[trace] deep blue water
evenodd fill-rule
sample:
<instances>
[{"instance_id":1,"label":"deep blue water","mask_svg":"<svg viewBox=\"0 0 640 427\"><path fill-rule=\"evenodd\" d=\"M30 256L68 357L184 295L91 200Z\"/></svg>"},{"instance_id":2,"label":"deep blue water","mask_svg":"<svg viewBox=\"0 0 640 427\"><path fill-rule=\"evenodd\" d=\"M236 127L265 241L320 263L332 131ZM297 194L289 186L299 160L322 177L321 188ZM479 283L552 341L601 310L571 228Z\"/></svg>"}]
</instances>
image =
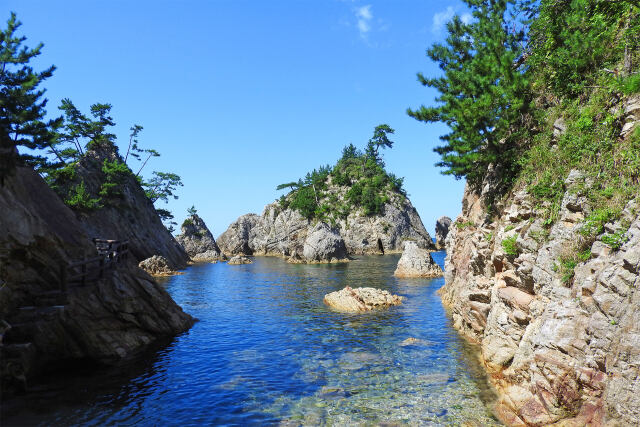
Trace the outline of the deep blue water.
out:
<instances>
[{"instance_id":1,"label":"deep blue water","mask_svg":"<svg viewBox=\"0 0 640 427\"><path fill-rule=\"evenodd\" d=\"M493 398L471 348L456 334L436 292L444 279L397 279L392 277L399 255L361 257L347 264L321 265L288 264L279 258L259 257L251 265L201 264L190 267L185 274L163 280L164 286L185 311L200 319L191 330L133 364L88 375L67 375L15 401L3 424L80 425L354 425L386 423L417 425L448 425L469 421L484 425L497 424L485 405ZM354 315L334 312L322 303L324 294L344 287L375 286L407 297L402 305L385 311ZM406 338L418 338L417 345L401 345ZM437 252L433 256L441 266L445 253Z\"/></svg>"}]
</instances>

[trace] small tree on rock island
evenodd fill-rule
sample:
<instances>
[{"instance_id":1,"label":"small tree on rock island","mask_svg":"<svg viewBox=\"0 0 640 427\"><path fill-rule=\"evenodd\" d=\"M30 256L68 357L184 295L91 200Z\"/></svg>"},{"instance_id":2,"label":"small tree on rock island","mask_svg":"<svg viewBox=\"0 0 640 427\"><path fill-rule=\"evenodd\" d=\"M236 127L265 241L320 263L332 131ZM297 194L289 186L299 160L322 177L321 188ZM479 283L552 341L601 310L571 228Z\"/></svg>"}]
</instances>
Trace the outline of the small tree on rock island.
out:
<instances>
[{"instance_id":1,"label":"small tree on rock island","mask_svg":"<svg viewBox=\"0 0 640 427\"><path fill-rule=\"evenodd\" d=\"M43 98L45 90L38 87L44 80L52 76L56 66L52 66L38 73L27 63L41 53L42 43L31 49L22 44L27 39L14 34L21 24L16 18L16 13L11 13L6 29L0 31L0 185L4 184L4 179L15 170L16 165L25 164L37 167L48 163L45 157L33 154L19 153L18 146L31 150L50 149L55 137L52 130L60 126L61 118L45 120L47 99Z\"/></svg>"},{"instance_id":2,"label":"small tree on rock island","mask_svg":"<svg viewBox=\"0 0 640 427\"><path fill-rule=\"evenodd\" d=\"M195 216L197 214L197 210L193 204L191 207L187 209L188 214L191 216Z\"/></svg>"}]
</instances>

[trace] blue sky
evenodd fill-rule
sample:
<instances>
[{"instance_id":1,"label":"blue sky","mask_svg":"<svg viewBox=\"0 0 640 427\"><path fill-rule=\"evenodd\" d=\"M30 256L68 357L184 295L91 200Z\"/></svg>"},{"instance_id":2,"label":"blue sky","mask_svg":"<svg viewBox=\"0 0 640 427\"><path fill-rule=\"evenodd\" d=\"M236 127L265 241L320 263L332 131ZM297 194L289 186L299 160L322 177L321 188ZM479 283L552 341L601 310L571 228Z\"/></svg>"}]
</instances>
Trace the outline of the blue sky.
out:
<instances>
[{"instance_id":1,"label":"blue sky","mask_svg":"<svg viewBox=\"0 0 640 427\"><path fill-rule=\"evenodd\" d=\"M45 44L35 69L54 64L59 68L46 84L50 113L56 114L60 99L68 97L84 112L94 102L111 102L120 146L126 145L130 126L135 123L145 126L139 138L141 147L153 147L163 155L150 161L147 171L173 171L181 176L185 185L179 191L180 198L162 206L171 210L180 224L193 203L216 237L241 214L260 211L279 196L276 185L294 180L321 164L334 164L344 146L351 143L363 148L377 124L386 123L396 130L394 148L383 153L389 170L405 178L405 188L431 234L439 215L458 216L464 183L439 173L433 148L441 143L437 137L447 131L441 124L427 125L406 116L406 108L432 103L436 93L416 82L417 71L436 76L438 69L424 54L429 45L444 38L444 23L455 13L465 12L459 2L401 1L194 1L98 1L2 0L2 21L14 10L23 24L20 33L28 37L27 45Z\"/></svg>"}]
</instances>

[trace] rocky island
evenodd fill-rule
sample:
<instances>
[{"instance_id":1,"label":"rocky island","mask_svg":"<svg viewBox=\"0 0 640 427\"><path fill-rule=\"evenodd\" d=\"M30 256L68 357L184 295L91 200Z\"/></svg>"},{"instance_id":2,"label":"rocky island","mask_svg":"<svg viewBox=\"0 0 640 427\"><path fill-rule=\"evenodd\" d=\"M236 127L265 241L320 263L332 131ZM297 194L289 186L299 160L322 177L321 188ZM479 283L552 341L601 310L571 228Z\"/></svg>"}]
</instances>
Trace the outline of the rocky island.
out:
<instances>
[{"instance_id":1,"label":"rocky island","mask_svg":"<svg viewBox=\"0 0 640 427\"><path fill-rule=\"evenodd\" d=\"M195 207L189 209L190 215L186 218L181 227L181 234L176 237L177 242L181 245L192 260L197 262L206 261L217 261L222 259L220 249L207 226L197 213Z\"/></svg>"},{"instance_id":2,"label":"rocky island","mask_svg":"<svg viewBox=\"0 0 640 427\"><path fill-rule=\"evenodd\" d=\"M402 251L402 243L406 240L413 240L419 247L431 250L435 247L417 212L404 192L401 179L387 172L378 150L382 147L391 147L392 143L386 136L394 131L384 124L376 128L365 153L351 145L347 146L335 166L324 166L307 174L304 180L281 185L279 189L292 189L277 202L267 205L261 215L249 214L241 216L218 237L217 241L223 253L231 255L239 254L252 255L274 255L312 262L346 259L346 255L398 253ZM325 246L330 240L329 249L318 252L315 248L320 240Z\"/></svg>"}]
</instances>

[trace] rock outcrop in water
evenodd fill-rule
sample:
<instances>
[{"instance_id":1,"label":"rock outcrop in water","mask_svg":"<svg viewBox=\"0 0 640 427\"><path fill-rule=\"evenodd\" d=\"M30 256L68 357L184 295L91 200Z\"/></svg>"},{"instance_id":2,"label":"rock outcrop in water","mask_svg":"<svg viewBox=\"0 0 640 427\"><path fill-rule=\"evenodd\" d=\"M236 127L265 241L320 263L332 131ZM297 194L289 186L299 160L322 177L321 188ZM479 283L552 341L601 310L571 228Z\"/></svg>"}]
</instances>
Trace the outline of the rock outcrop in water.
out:
<instances>
[{"instance_id":1,"label":"rock outcrop in water","mask_svg":"<svg viewBox=\"0 0 640 427\"><path fill-rule=\"evenodd\" d=\"M169 267L169 263L167 261L163 256L155 255L141 262L137 265L148 273L155 276L170 276L179 273Z\"/></svg>"},{"instance_id":2,"label":"rock outcrop in water","mask_svg":"<svg viewBox=\"0 0 640 427\"><path fill-rule=\"evenodd\" d=\"M324 296L324 303L334 309L339 311L357 313L380 309L388 308L392 306L401 305L403 297L389 293L388 291L368 287L352 288L347 285L344 289L330 293Z\"/></svg>"},{"instance_id":3,"label":"rock outcrop in water","mask_svg":"<svg viewBox=\"0 0 640 427\"><path fill-rule=\"evenodd\" d=\"M253 263L253 261L245 256L237 255L228 260L227 264L232 265L238 265L249 264Z\"/></svg>"},{"instance_id":4,"label":"rock outcrop in water","mask_svg":"<svg viewBox=\"0 0 640 427\"><path fill-rule=\"evenodd\" d=\"M417 246L414 242L409 241L404 243L404 250L393 275L402 278L431 278L443 276L442 270L433 259L430 252Z\"/></svg>"},{"instance_id":5,"label":"rock outcrop in water","mask_svg":"<svg viewBox=\"0 0 640 427\"><path fill-rule=\"evenodd\" d=\"M266 206L262 215L251 214L243 215L230 225L228 229L218 237L217 242L223 253L233 255L237 254L254 255L274 255L289 256L295 253L301 254L308 236L313 232L315 225L306 219L297 211L290 209L283 209L277 202ZM404 240L414 240L421 248L434 249L434 245L417 212L407 198L400 204L385 203L381 215L368 217L356 211L350 213L346 218L339 221L336 225L338 232L344 243L348 254L374 254L400 252Z\"/></svg>"},{"instance_id":6,"label":"rock outcrop in water","mask_svg":"<svg viewBox=\"0 0 640 427\"><path fill-rule=\"evenodd\" d=\"M183 223L181 227L181 234L176 237L176 241L181 245L193 261L215 261L220 260L221 252L212 234L202 219L198 215L194 213L187 218Z\"/></svg>"},{"instance_id":7,"label":"rock outcrop in water","mask_svg":"<svg viewBox=\"0 0 640 427\"><path fill-rule=\"evenodd\" d=\"M452 222L450 218L446 216L441 216L437 221L435 226L436 240L436 245L437 249L445 249L445 241L448 234L451 223Z\"/></svg>"},{"instance_id":8,"label":"rock outcrop in water","mask_svg":"<svg viewBox=\"0 0 640 427\"><path fill-rule=\"evenodd\" d=\"M175 303L164 289L130 260L126 261L83 284L70 278L66 288L62 285L61 267L77 261L98 256L96 249L85 229L87 218L80 222L35 172L26 168L18 168L14 177L9 177L0 191L0 317L4 332L1 338L2 389L4 393L27 386L31 378L53 363L84 361L109 363L134 355L151 344L170 337L189 328L194 320Z\"/></svg>"},{"instance_id":9,"label":"rock outcrop in water","mask_svg":"<svg viewBox=\"0 0 640 427\"><path fill-rule=\"evenodd\" d=\"M139 262L154 255L161 255L168 261L171 268L175 270L186 267L189 257L162 223L153 205L134 176L131 174L120 178L124 181L117 186L118 195L110 198L104 202L102 208L90 211L79 212L78 218L89 236L107 239L119 239L123 236L127 236L133 257ZM114 147L97 147L87 151L78 163L77 169L77 177L82 180L89 194L98 194L102 185L105 181L105 175L102 168L105 161L123 161Z\"/></svg>"},{"instance_id":10,"label":"rock outcrop in water","mask_svg":"<svg viewBox=\"0 0 640 427\"><path fill-rule=\"evenodd\" d=\"M640 209L638 201L628 203L618 221L605 224L604 231L610 236L621 236L612 248L598 239L590 245L587 259L565 267L564 261L585 241L581 231L590 209L586 192L590 184L583 174L574 169L565 180L565 192L555 224L548 231L529 194L523 190L516 193L501 208L502 215L492 221L484 205L485 193L466 188L463 203L463 211L456 221L461 227L452 227L447 241L446 284L441 291L443 301L451 307L455 326L466 336L481 345L482 358L501 397L497 409L502 420L511 425L545 425L561 421L574 425L636 425L640 416L640 383L637 378L640 365Z\"/></svg>"}]
</instances>

